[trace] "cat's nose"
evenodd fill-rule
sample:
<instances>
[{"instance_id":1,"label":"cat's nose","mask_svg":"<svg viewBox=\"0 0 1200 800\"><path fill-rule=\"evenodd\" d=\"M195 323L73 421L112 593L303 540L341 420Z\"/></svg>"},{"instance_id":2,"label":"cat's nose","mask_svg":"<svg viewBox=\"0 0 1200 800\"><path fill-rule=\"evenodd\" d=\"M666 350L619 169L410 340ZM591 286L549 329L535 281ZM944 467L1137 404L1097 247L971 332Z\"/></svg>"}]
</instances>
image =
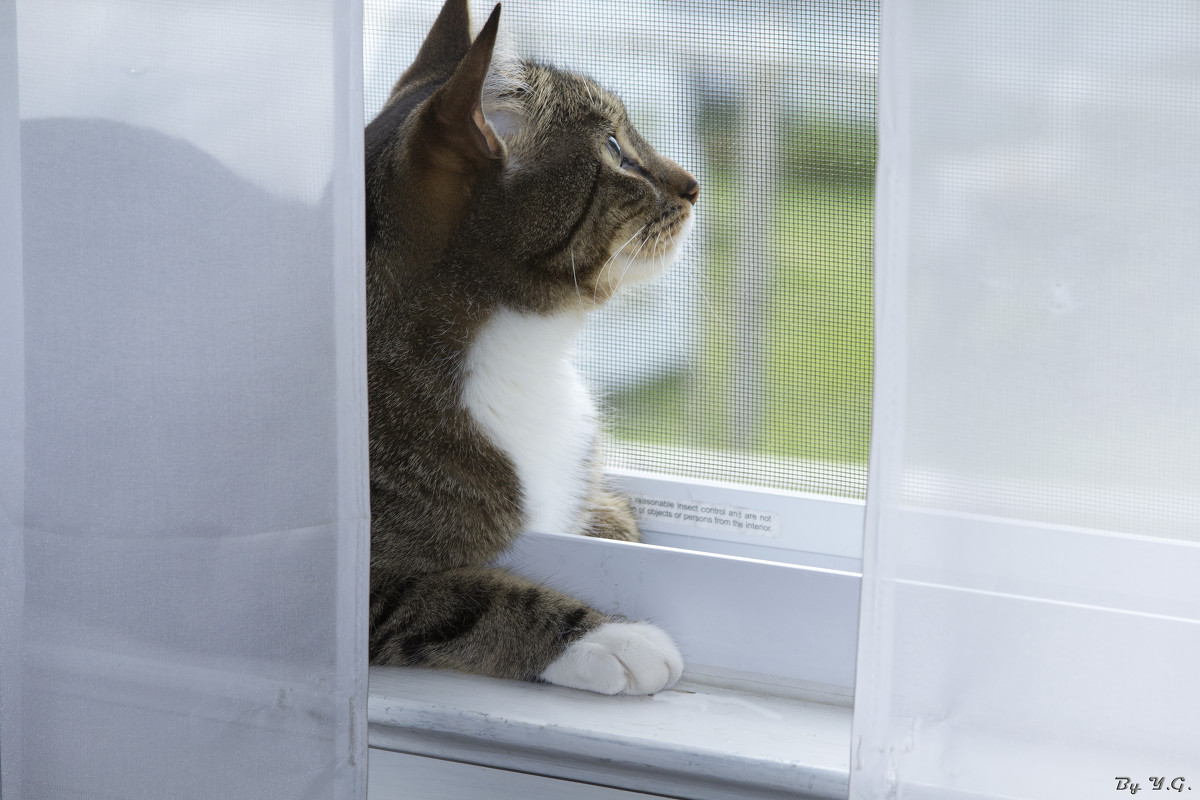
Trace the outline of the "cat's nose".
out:
<instances>
[{"instance_id":1,"label":"cat's nose","mask_svg":"<svg viewBox=\"0 0 1200 800\"><path fill-rule=\"evenodd\" d=\"M698 199L699 191L699 185L697 179L686 173L680 189L680 196L687 200L694 205Z\"/></svg>"}]
</instances>

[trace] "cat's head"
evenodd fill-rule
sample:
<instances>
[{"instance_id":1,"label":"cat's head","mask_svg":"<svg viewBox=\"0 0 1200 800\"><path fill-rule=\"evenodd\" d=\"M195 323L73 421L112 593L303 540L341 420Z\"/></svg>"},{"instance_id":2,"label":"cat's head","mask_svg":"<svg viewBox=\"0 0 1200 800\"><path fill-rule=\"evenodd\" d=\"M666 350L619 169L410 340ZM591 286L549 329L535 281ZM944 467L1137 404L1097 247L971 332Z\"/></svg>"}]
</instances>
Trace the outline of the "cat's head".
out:
<instances>
[{"instance_id":1,"label":"cat's head","mask_svg":"<svg viewBox=\"0 0 1200 800\"><path fill-rule=\"evenodd\" d=\"M539 311L594 307L620 288L655 275L671 261L688 232L699 189L696 180L681 167L656 152L634 129L620 100L590 78L537 63L493 54L501 7L497 6L474 42L470 41L466 0L448 0L414 62L397 83L387 104L367 130L368 247L386 249L393 269L424 271L435 262L454 270L476 270L501 301L514 307Z\"/></svg>"}]
</instances>

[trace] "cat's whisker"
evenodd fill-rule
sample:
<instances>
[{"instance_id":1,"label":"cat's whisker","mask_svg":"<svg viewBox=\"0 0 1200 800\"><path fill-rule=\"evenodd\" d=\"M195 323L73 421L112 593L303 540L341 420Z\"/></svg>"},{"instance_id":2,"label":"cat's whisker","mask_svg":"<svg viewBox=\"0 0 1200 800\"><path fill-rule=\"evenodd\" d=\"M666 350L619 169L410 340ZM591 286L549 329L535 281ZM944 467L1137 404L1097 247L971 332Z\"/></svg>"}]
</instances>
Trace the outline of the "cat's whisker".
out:
<instances>
[{"instance_id":1,"label":"cat's whisker","mask_svg":"<svg viewBox=\"0 0 1200 800\"><path fill-rule=\"evenodd\" d=\"M597 303L597 296L599 281L609 266L625 247L645 229L646 225L643 225L613 253L596 274L596 281L594 282L593 303Z\"/></svg>"},{"instance_id":2,"label":"cat's whisker","mask_svg":"<svg viewBox=\"0 0 1200 800\"><path fill-rule=\"evenodd\" d=\"M722 317L704 289L702 275L697 274L699 269L691 270L700 298L707 307L710 313L724 332L729 333L731 328Z\"/></svg>"},{"instance_id":3,"label":"cat's whisker","mask_svg":"<svg viewBox=\"0 0 1200 800\"><path fill-rule=\"evenodd\" d=\"M631 236L610 256L601 269L602 273L621 252L635 238L643 232L647 225L643 225L635 231L635 233Z\"/></svg>"},{"instance_id":4,"label":"cat's whisker","mask_svg":"<svg viewBox=\"0 0 1200 800\"><path fill-rule=\"evenodd\" d=\"M582 298L580 293L575 262L575 256L574 258L573 247L569 250L571 255L572 273L577 297L582 307Z\"/></svg>"},{"instance_id":5,"label":"cat's whisker","mask_svg":"<svg viewBox=\"0 0 1200 800\"><path fill-rule=\"evenodd\" d=\"M627 257L627 263L625 268L617 282L613 285L620 286L623 284L625 277L642 250L648 242L648 239L644 239L635 252L631 255Z\"/></svg>"},{"instance_id":6,"label":"cat's whisker","mask_svg":"<svg viewBox=\"0 0 1200 800\"><path fill-rule=\"evenodd\" d=\"M626 257L626 266L617 280L613 284L614 287L618 287L622 286L625 278L634 261L645 245L645 239L634 253Z\"/></svg>"}]
</instances>

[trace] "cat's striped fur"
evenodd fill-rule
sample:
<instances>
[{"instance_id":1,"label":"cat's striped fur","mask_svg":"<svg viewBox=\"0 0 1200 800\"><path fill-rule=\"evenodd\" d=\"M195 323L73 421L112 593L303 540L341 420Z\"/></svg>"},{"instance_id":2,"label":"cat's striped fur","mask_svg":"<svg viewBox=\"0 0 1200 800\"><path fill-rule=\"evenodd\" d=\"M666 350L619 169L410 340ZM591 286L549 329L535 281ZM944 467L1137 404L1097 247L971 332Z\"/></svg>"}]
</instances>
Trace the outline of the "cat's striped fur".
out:
<instances>
[{"instance_id":1,"label":"cat's striped fur","mask_svg":"<svg viewBox=\"0 0 1200 800\"><path fill-rule=\"evenodd\" d=\"M443 666L498 677L543 680L607 693L655 691L677 680L683 661L669 637L653 625L615 620L579 600L487 565L529 526L633 541L639 537L628 503L602 485L598 459L599 435L595 412L569 361L571 345L586 312L604 303L622 285L654 275L668 263L687 231L698 188L691 174L656 153L633 129L619 100L588 78L530 62L492 63L499 5L472 44L465 0L448 0L416 59L398 82L386 106L366 130L368 343L372 528L370 646L372 664Z\"/></svg>"}]
</instances>

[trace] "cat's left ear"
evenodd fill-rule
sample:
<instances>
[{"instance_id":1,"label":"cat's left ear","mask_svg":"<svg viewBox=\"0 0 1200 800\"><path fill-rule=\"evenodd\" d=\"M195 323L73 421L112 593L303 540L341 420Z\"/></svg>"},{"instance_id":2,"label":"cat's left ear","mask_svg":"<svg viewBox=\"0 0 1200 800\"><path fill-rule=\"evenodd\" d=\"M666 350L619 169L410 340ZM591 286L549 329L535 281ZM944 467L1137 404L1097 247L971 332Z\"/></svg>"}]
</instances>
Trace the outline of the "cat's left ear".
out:
<instances>
[{"instance_id":1,"label":"cat's left ear","mask_svg":"<svg viewBox=\"0 0 1200 800\"><path fill-rule=\"evenodd\" d=\"M501 6L497 4L487 21L453 74L435 95L436 110L435 114L437 134L445 145L451 146L459 156L471 161L482 161L503 158L504 146L483 113L481 101L483 85L489 69L496 40Z\"/></svg>"}]
</instances>

